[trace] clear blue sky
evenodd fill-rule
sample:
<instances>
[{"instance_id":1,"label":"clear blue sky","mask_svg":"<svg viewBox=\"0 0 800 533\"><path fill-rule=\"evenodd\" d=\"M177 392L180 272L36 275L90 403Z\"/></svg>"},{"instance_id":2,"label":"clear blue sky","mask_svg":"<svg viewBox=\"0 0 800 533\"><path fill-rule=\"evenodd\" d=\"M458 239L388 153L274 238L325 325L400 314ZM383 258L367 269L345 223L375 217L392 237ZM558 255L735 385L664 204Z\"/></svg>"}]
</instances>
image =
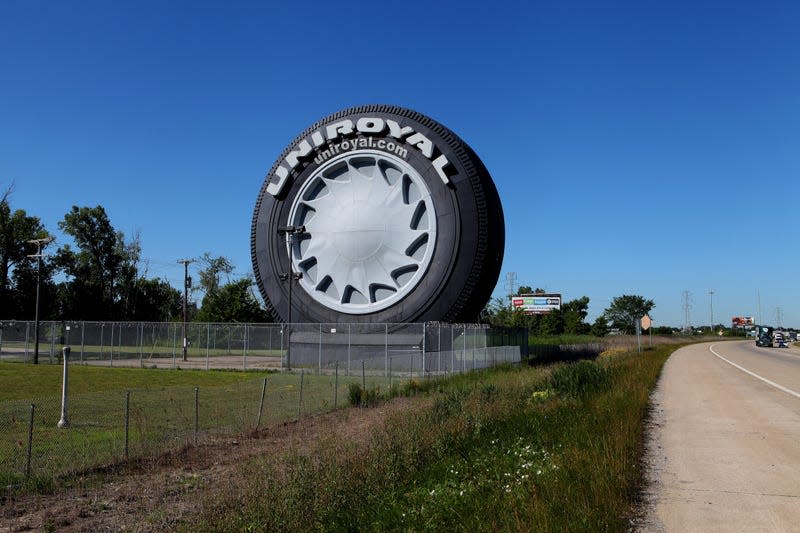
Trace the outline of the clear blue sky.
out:
<instances>
[{"instance_id":1,"label":"clear blue sky","mask_svg":"<svg viewBox=\"0 0 800 533\"><path fill-rule=\"evenodd\" d=\"M619 294L637 294L655 300L655 325L684 325L683 291L690 291L690 320L695 326L709 321L712 288L714 321L728 323L733 315L750 315L775 325L779 310L784 326L800 327L800 76L800 3L767 1L495 2L233 2L47 2L6 0L0 4L0 188L14 183L12 205L40 218L66 244L56 225L72 205L105 207L114 226L129 238L139 231L149 272L181 287L182 267L175 260L208 252L230 258L240 276L251 271L249 240L252 209L265 174L285 146L302 130L325 115L361 103L387 103L410 107L442 122L472 145L492 173L504 206L507 232L505 260L496 295L502 294L507 272L516 272L518 283L562 293L566 300L588 295L592 320Z\"/></svg>"}]
</instances>

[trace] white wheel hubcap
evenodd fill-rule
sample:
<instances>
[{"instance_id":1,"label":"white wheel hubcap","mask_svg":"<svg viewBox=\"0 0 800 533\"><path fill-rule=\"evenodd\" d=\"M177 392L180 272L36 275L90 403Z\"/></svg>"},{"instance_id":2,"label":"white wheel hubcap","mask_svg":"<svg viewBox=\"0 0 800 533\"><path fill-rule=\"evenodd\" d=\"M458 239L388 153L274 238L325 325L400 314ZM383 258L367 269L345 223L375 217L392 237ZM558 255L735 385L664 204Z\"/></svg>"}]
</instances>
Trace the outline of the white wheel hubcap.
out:
<instances>
[{"instance_id":1,"label":"white wheel hubcap","mask_svg":"<svg viewBox=\"0 0 800 533\"><path fill-rule=\"evenodd\" d=\"M358 151L345 154L331 160L317 170L306 182L294 201L289 214L289 225L305 226L307 232L296 236L287 245L294 271L304 273L299 284L313 299L329 308L352 314L365 314L385 309L407 295L420 281L431 261L436 241L436 217L430 192L419 174L402 159L379 151Z\"/></svg>"}]
</instances>

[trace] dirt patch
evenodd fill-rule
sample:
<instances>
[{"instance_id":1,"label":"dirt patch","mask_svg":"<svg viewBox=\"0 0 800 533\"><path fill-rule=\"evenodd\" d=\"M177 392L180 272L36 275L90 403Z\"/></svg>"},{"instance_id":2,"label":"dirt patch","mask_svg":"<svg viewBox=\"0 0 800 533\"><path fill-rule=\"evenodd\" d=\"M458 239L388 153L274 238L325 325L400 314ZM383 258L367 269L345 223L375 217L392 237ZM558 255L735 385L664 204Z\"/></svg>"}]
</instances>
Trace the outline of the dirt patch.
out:
<instances>
[{"instance_id":1,"label":"dirt patch","mask_svg":"<svg viewBox=\"0 0 800 533\"><path fill-rule=\"evenodd\" d=\"M283 454L312 446L323 439L336 438L348 441L360 440L381 425L392 413L404 410L423 399L399 398L372 408L353 408L305 417L299 421L288 422L246 435L230 436L207 441L167 455L94 473L75 479L73 487L63 489L52 495L3 495L0 499L0 532L54 531L87 532L116 531L158 532L174 529L177 524L195 515L204 500L204 495L227 489L238 475L242 464L253 458L267 454Z\"/></svg>"}]
</instances>

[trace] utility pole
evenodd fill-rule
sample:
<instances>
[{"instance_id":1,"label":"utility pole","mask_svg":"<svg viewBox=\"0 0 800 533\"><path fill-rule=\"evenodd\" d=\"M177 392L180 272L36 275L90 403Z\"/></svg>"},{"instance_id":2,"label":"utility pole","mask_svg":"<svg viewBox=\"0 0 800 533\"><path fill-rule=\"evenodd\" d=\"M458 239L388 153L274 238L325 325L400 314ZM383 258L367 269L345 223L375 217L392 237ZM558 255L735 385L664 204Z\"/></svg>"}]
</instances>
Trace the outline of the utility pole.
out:
<instances>
[{"instance_id":1,"label":"utility pole","mask_svg":"<svg viewBox=\"0 0 800 533\"><path fill-rule=\"evenodd\" d=\"M709 289L710 301L710 330L713 335L714 330L713 311L713 297L714 291L713 289Z\"/></svg>"},{"instance_id":2,"label":"utility pole","mask_svg":"<svg viewBox=\"0 0 800 533\"><path fill-rule=\"evenodd\" d=\"M517 274L516 272L508 272L506 278L506 289L507 295L509 299L509 306L512 297L516 291L515 290Z\"/></svg>"},{"instance_id":3,"label":"utility pole","mask_svg":"<svg viewBox=\"0 0 800 533\"><path fill-rule=\"evenodd\" d=\"M39 340L39 331L40 317L39 313L40 301L40 288L42 260L42 247L54 241L54 237L50 236L45 238L29 240L26 242L37 245L37 253L34 255L29 255L26 257L37 258L37 274L36 291L35 314L35 321L34 336L35 338L33 364L38 364Z\"/></svg>"},{"instance_id":4,"label":"utility pole","mask_svg":"<svg viewBox=\"0 0 800 533\"><path fill-rule=\"evenodd\" d=\"M685 318L684 331L689 331L690 327L690 311L691 307L690 298L690 293L688 290L683 292L683 306L685 314Z\"/></svg>"},{"instance_id":5,"label":"utility pole","mask_svg":"<svg viewBox=\"0 0 800 533\"><path fill-rule=\"evenodd\" d=\"M758 313L758 323L759 325L763 325L762 316L761 301L760 294L760 290L758 290L757 293Z\"/></svg>"},{"instance_id":6,"label":"utility pole","mask_svg":"<svg viewBox=\"0 0 800 533\"><path fill-rule=\"evenodd\" d=\"M188 343L186 330L187 322L188 289L191 287L191 279L188 275L188 264L194 262L194 259L183 259L176 262L184 264L184 286L183 309L182 335L183 339L182 355L183 361L187 361L187 347Z\"/></svg>"},{"instance_id":7,"label":"utility pole","mask_svg":"<svg viewBox=\"0 0 800 533\"><path fill-rule=\"evenodd\" d=\"M299 226L289 225L291 226L281 227L278 230L279 235L285 235L289 257L289 273L283 274L279 276L282 281L288 281L288 303L287 322L284 328L287 340L286 347L286 365L287 369L291 369L291 360L290 356L291 350L291 338L290 334L292 322L292 290L295 281L302 279L303 275L302 272L295 272L292 260L292 250L296 236L302 234L306 233L305 226Z\"/></svg>"}]
</instances>

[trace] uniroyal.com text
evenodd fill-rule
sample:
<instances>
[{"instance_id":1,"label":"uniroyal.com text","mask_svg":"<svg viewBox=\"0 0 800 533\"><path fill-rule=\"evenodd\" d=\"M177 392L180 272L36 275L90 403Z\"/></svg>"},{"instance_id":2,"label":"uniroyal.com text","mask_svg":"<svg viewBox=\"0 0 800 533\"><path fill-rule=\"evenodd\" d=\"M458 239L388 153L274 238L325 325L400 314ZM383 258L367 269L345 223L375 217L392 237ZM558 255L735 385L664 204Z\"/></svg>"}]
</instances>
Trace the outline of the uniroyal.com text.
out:
<instances>
[{"instance_id":1,"label":"uniroyal.com text","mask_svg":"<svg viewBox=\"0 0 800 533\"><path fill-rule=\"evenodd\" d=\"M375 139L371 137L341 141L343 142L332 145L330 149L324 150L317 155L314 159L315 164L319 164L341 153L358 149L368 149L372 148L391 153L404 159L407 159L408 151L406 148L386 139Z\"/></svg>"}]
</instances>

